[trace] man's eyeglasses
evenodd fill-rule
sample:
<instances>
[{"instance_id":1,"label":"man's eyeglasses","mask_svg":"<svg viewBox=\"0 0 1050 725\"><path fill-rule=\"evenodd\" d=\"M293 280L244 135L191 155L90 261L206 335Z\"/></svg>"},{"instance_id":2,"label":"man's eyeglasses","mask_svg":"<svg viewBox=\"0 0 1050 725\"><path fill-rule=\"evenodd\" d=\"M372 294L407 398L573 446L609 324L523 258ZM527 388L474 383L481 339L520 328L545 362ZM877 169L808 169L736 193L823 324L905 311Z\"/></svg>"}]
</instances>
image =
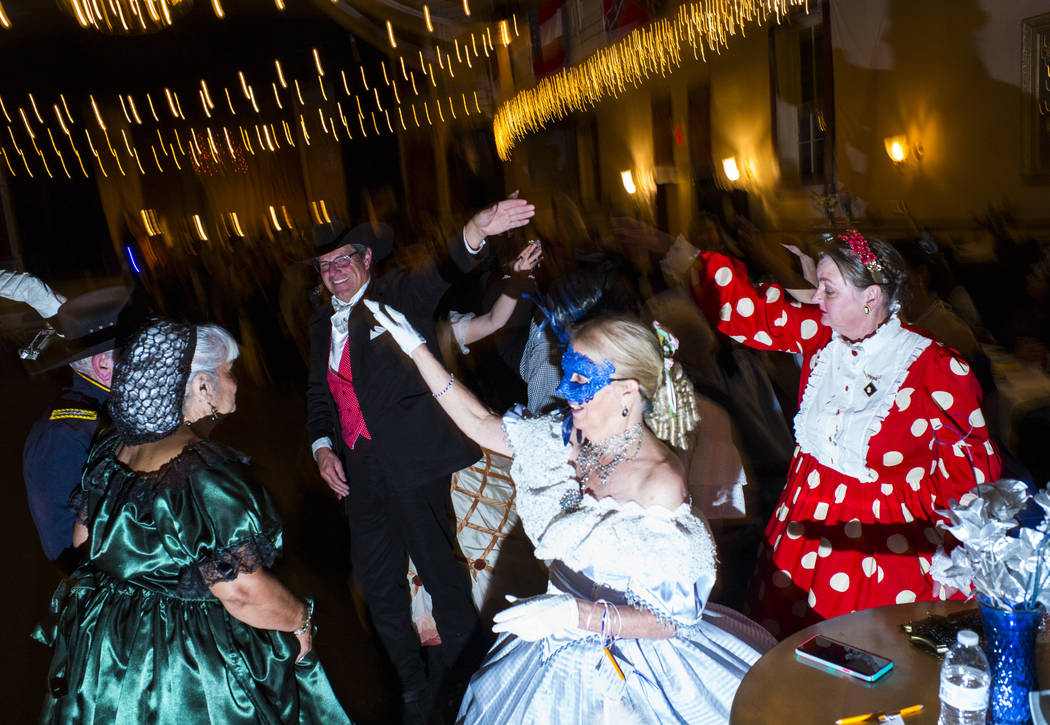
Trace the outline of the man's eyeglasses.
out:
<instances>
[{"instance_id":1,"label":"man's eyeglasses","mask_svg":"<svg viewBox=\"0 0 1050 725\"><path fill-rule=\"evenodd\" d=\"M338 270L342 270L349 267L354 257L359 255L360 251L356 250L348 254L339 256L332 260L314 260L314 267L322 274L328 273L333 266Z\"/></svg>"}]
</instances>

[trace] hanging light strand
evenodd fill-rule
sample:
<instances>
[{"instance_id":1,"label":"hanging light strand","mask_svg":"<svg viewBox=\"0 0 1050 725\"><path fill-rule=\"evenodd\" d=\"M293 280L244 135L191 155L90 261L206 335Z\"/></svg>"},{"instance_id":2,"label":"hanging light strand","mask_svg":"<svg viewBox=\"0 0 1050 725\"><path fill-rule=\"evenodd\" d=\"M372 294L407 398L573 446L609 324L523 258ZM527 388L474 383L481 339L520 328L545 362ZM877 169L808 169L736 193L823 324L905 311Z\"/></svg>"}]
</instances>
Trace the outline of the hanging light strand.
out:
<instances>
[{"instance_id":1,"label":"hanging light strand","mask_svg":"<svg viewBox=\"0 0 1050 725\"><path fill-rule=\"evenodd\" d=\"M808 0L700 0L682 5L670 16L633 31L616 43L596 52L583 62L542 79L535 87L518 93L500 106L495 115L493 130L500 159L507 160L513 147L527 136L572 113L589 109L607 97L615 97L655 75L665 75L681 66L681 47L688 44L697 60L706 60L705 49L717 52L726 47L730 37L745 33L747 24L760 25L772 16L779 19L795 8L808 8Z\"/></svg>"}]
</instances>

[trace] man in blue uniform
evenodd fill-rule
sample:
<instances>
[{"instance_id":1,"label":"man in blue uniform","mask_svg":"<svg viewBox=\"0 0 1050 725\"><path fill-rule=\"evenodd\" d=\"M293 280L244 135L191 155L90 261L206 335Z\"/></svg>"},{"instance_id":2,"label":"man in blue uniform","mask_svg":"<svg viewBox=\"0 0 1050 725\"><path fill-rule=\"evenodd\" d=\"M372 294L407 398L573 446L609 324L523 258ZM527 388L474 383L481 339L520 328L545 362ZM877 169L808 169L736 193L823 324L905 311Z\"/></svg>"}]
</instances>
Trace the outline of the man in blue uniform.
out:
<instances>
[{"instance_id":1,"label":"man in blue uniform","mask_svg":"<svg viewBox=\"0 0 1050 725\"><path fill-rule=\"evenodd\" d=\"M40 373L68 364L72 371L72 380L49 409L32 427L26 441L23 454L23 471L29 507L46 556L68 573L75 567L77 558L72 547L72 533L75 515L68 505L70 495L79 483L89 447L104 415L103 407L109 395L117 336L127 325L130 310L128 289L113 287L89 292L64 303L50 322L56 333L43 338L43 343L28 356L34 361L27 364L31 373Z\"/></svg>"}]
</instances>

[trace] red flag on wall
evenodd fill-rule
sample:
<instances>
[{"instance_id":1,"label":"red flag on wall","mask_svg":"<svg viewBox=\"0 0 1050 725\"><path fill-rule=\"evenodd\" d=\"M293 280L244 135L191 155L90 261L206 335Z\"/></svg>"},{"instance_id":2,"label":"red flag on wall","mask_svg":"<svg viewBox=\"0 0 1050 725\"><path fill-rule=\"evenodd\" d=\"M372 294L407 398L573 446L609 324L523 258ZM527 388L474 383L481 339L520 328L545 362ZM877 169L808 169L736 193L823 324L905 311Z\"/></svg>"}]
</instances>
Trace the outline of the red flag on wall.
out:
<instances>
[{"instance_id":1,"label":"red flag on wall","mask_svg":"<svg viewBox=\"0 0 1050 725\"><path fill-rule=\"evenodd\" d=\"M563 0L544 0L533 11L530 24L533 54L533 62L534 74L537 79L541 78L560 68L566 62L566 14Z\"/></svg>"}]
</instances>

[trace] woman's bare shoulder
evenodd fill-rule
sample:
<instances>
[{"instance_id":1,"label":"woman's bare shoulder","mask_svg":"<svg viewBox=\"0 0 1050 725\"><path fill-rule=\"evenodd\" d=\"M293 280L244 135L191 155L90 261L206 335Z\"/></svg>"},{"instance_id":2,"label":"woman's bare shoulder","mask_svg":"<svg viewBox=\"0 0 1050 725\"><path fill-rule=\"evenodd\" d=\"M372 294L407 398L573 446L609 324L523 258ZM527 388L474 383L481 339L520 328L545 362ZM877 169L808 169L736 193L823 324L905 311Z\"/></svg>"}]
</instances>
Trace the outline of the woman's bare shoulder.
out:
<instances>
[{"instance_id":1,"label":"woman's bare shoulder","mask_svg":"<svg viewBox=\"0 0 1050 725\"><path fill-rule=\"evenodd\" d=\"M637 497L642 505L647 506L658 505L671 510L677 509L680 505L688 500L688 494L682 466L676 457L669 453L652 460L639 483Z\"/></svg>"}]
</instances>

